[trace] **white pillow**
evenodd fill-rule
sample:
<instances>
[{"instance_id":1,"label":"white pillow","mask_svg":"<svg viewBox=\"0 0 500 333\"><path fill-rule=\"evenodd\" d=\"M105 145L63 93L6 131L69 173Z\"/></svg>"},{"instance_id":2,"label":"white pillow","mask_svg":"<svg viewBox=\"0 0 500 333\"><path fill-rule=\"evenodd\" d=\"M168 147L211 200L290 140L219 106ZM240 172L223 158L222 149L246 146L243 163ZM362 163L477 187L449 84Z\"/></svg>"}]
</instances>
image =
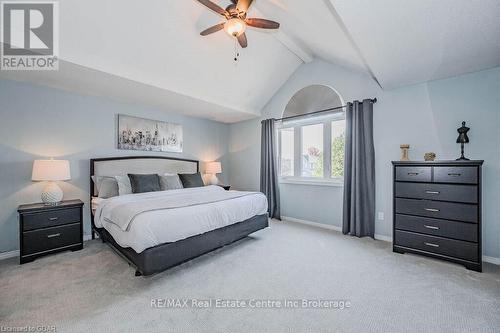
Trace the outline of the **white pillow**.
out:
<instances>
[{"instance_id":1,"label":"white pillow","mask_svg":"<svg viewBox=\"0 0 500 333\"><path fill-rule=\"evenodd\" d=\"M95 184L95 185L97 192L97 196L100 198L108 198L112 197L117 196L119 195L119 191L117 182L115 178L114 177L104 176L95 176L95 175L91 177Z\"/></svg>"},{"instance_id":2,"label":"white pillow","mask_svg":"<svg viewBox=\"0 0 500 333\"><path fill-rule=\"evenodd\" d=\"M120 196L123 195L130 194L132 193L132 189L129 177L127 176L116 176L113 178L115 178L118 184L118 193Z\"/></svg>"}]
</instances>

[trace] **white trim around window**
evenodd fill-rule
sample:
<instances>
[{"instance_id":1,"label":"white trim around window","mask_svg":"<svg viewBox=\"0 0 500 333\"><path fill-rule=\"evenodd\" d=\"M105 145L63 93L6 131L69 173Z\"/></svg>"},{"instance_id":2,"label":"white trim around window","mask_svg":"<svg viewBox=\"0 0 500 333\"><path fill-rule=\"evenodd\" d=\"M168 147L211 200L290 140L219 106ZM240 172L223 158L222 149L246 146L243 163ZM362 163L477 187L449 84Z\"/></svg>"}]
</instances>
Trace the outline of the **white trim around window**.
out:
<instances>
[{"instance_id":1,"label":"white trim around window","mask_svg":"<svg viewBox=\"0 0 500 333\"><path fill-rule=\"evenodd\" d=\"M278 182L284 184L307 185L319 186L342 187L344 186L343 178L332 178L328 179L320 178L298 177L279 177Z\"/></svg>"}]
</instances>

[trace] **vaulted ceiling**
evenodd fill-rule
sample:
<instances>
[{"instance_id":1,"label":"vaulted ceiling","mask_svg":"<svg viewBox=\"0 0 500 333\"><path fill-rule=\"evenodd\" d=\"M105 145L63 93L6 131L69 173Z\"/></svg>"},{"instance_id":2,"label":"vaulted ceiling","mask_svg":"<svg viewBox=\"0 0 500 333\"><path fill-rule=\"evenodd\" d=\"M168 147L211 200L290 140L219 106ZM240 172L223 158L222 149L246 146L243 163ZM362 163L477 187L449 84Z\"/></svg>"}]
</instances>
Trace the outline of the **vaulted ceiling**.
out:
<instances>
[{"instance_id":1,"label":"vaulted ceiling","mask_svg":"<svg viewBox=\"0 0 500 333\"><path fill-rule=\"evenodd\" d=\"M61 68L59 72L0 72L0 77L24 80L86 94L101 95L123 101L153 105L169 111L226 122L234 122L256 117L267 102L303 62L308 62L317 57L338 65L369 74L385 89L452 76L473 71L500 66L500 0L407 0L403 7L400 0L255 0L248 15L268 18L282 23L279 31L261 31L250 28L247 32L249 47L241 51L239 63L234 62L234 41L222 31L205 37L199 35L200 31L221 21L220 17L194 0L171 1L165 0L131 1L115 0L69 0L60 2L60 48ZM229 4L229 0L215 2L224 7Z\"/></svg>"}]
</instances>

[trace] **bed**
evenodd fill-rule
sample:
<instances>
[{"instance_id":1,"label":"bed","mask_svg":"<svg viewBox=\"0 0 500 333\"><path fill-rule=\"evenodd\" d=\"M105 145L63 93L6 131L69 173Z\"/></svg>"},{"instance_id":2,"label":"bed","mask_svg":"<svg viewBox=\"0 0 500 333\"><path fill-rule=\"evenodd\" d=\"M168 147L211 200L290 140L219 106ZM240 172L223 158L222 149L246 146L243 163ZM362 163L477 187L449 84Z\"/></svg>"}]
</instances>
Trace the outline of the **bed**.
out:
<instances>
[{"instance_id":1,"label":"bed","mask_svg":"<svg viewBox=\"0 0 500 333\"><path fill-rule=\"evenodd\" d=\"M241 239L257 231L268 227L267 201L262 193L234 191L226 191L218 186L210 186L144 193L130 194L104 199L97 199L97 189L92 179L90 182L92 239L97 233L102 241L108 244L136 270L136 276L154 274ZM195 160L154 156L134 156L90 159L90 176L108 176L133 174L199 173L199 162Z\"/></svg>"}]
</instances>

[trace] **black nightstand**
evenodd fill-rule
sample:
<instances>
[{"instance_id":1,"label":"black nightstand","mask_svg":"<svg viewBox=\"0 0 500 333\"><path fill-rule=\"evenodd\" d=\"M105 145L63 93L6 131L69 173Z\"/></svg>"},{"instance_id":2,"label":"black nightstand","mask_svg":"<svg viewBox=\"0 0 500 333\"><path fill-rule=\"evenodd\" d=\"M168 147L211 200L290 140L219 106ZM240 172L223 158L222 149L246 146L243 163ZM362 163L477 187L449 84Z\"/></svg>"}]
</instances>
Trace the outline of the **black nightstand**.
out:
<instances>
[{"instance_id":1,"label":"black nightstand","mask_svg":"<svg viewBox=\"0 0 500 333\"><path fill-rule=\"evenodd\" d=\"M32 261L41 256L67 250L77 251L83 248L83 202L80 200L69 200L61 202L58 206L47 206L41 203L22 205L18 207L20 226L20 264L26 263Z\"/></svg>"},{"instance_id":2,"label":"black nightstand","mask_svg":"<svg viewBox=\"0 0 500 333\"><path fill-rule=\"evenodd\" d=\"M229 191L231 186L230 185L218 184L216 185L219 186L223 188L227 191Z\"/></svg>"}]
</instances>

